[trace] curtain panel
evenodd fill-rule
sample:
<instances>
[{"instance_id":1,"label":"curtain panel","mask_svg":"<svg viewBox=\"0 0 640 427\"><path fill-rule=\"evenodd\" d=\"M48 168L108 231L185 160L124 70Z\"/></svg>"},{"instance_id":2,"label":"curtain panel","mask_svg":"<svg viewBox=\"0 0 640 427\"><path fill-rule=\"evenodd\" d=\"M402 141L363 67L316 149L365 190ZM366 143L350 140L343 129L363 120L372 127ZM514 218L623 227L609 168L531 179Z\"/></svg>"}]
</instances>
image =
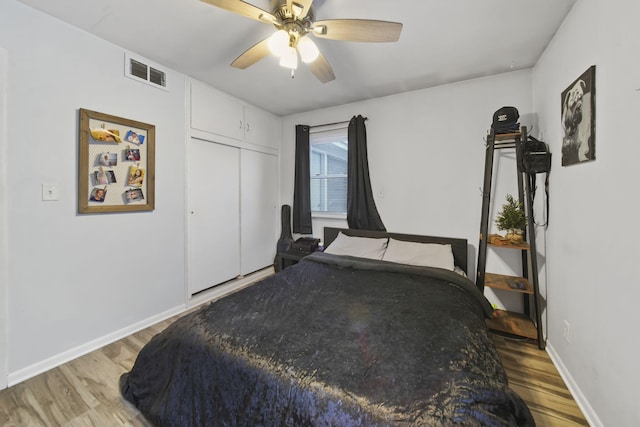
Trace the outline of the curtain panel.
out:
<instances>
[{"instance_id":1,"label":"curtain panel","mask_svg":"<svg viewBox=\"0 0 640 427\"><path fill-rule=\"evenodd\" d=\"M349 228L382 231L387 231L376 208L370 181L367 151L367 141L365 124L366 118L359 115L353 117L350 121L348 129L348 182L347 205L347 220Z\"/></svg>"},{"instance_id":2,"label":"curtain panel","mask_svg":"<svg viewBox=\"0 0 640 427\"><path fill-rule=\"evenodd\" d=\"M310 193L310 127L307 125L296 125L295 165L294 191L293 204L293 232L301 234L312 234L311 200Z\"/></svg>"}]
</instances>

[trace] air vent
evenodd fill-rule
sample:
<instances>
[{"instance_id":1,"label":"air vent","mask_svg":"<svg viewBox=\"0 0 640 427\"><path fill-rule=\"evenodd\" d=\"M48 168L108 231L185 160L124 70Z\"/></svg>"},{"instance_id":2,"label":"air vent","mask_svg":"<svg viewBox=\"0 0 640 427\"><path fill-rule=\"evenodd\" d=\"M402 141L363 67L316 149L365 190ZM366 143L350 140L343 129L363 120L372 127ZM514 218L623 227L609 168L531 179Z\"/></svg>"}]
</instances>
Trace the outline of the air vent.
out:
<instances>
[{"instance_id":1,"label":"air vent","mask_svg":"<svg viewBox=\"0 0 640 427\"><path fill-rule=\"evenodd\" d=\"M130 60L130 65L129 70L131 75L142 79L147 80L148 70L148 66L145 64L135 60L131 59Z\"/></svg>"},{"instance_id":2,"label":"air vent","mask_svg":"<svg viewBox=\"0 0 640 427\"><path fill-rule=\"evenodd\" d=\"M125 74L126 76L146 83L153 86L166 89L166 73L158 68L148 64L139 59L135 59L126 53L125 58Z\"/></svg>"},{"instance_id":3,"label":"air vent","mask_svg":"<svg viewBox=\"0 0 640 427\"><path fill-rule=\"evenodd\" d=\"M166 85L166 80L165 73L152 67L150 67L149 74L149 81L152 83L165 87Z\"/></svg>"}]
</instances>

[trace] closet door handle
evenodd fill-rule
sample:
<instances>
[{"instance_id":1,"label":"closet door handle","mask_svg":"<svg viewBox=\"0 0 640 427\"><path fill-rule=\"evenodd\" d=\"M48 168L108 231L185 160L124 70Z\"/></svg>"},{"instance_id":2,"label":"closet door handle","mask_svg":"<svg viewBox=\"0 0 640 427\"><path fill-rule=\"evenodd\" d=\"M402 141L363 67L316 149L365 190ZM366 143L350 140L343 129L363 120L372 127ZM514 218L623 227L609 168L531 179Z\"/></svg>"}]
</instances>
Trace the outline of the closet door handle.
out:
<instances>
[{"instance_id":1,"label":"closet door handle","mask_svg":"<svg viewBox=\"0 0 640 427\"><path fill-rule=\"evenodd\" d=\"M243 128L243 122L241 119L239 122L239 129L242 130Z\"/></svg>"},{"instance_id":2,"label":"closet door handle","mask_svg":"<svg viewBox=\"0 0 640 427\"><path fill-rule=\"evenodd\" d=\"M246 126L246 131L249 132L250 130L250 125L247 121Z\"/></svg>"}]
</instances>

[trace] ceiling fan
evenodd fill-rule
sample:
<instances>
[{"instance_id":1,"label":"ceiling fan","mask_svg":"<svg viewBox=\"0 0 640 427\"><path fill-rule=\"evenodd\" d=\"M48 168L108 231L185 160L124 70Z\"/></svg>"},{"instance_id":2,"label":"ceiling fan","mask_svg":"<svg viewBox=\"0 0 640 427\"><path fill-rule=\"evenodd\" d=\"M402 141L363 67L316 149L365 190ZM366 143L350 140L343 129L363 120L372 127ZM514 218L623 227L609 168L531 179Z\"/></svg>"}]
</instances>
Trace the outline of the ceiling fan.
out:
<instances>
[{"instance_id":1,"label":"ceiling fan","mask_svg":"<svg viewBox=\"0 0 640 427\"><path fill-rule=\"evenodd\" d=\"M357 19L341 19L314 21L313 0L271 0L272 13L241 0L201 0L206 3L264 23L273 24L277 30L273 35L259 42L244 52L233 61L231 66L242 69L247 68L271 53L279 57L281 66L291 69L292 78L297 67L298 53L303 62L310 63L311 72L323 83L334 80L335 76L331 66L308 35L311 34L316 37L336 40L366 42L394 42L398 40L402 29L402 24L388 21Z\"/></svg>"}]
</instances>

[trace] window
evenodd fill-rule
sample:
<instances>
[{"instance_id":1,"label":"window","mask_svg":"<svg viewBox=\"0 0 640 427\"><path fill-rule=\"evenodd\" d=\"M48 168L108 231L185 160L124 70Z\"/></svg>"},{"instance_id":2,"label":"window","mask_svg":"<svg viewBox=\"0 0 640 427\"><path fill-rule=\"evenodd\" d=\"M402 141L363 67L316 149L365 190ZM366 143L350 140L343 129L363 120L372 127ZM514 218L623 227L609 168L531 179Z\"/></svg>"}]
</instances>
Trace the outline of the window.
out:
<instances>
[{"instance_id":1,"label":"window","mask_svg":"<svg viewBox=\"0 0 640 427\"><path fill-rule=\"evenodd\" d=\"M311 207L311 213L347 214L347 176L348 154L347 127L326 131L320 131L310 134L310 185Z\"/></svg>"}]
</instances>

